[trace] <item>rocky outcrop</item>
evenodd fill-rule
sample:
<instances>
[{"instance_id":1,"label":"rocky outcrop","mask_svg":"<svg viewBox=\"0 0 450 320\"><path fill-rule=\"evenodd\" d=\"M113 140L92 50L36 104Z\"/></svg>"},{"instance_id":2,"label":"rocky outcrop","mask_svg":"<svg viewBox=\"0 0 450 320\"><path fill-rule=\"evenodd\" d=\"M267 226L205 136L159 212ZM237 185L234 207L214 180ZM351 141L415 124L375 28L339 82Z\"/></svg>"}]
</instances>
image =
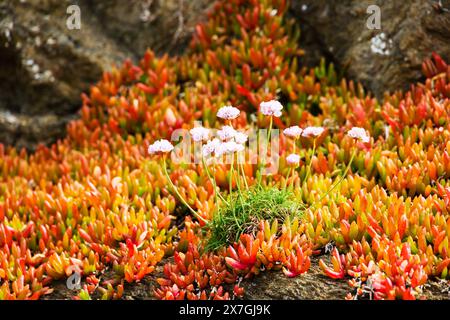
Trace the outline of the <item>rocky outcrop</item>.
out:
<instances>
[{"instance_id":1,"label":"rocky outcrop","mask_svg":"<svg viewBox=\"0 0 450 320\"><path fill-rule=\"evenodd\" d=\"M278 300L340 300L345 299L347 294L352 291L346 280L334 280L328 277L320 270L318 257L312 257L311 266L307 273L294 278L287 278L282 271L271 271L263 272L253 279L248 281L243 282L242 286L246 289L244 299L253 300L269 300L273 299ZM320 257L329 263L329 256Z\"/></svg>"},{"instance_id":2,"label":"rocky outcrop","mask_svg":"<svg viewBox=\"0 0 450 320\"><path fill-rule=\"evenodd\" d=\"M103 70L107 70L127 58L137 61L148 47L159 53L179 54L186 48L196 23L206 18L205 11L212 6L213 0L106 0L102 1L76 0L3 0L0 4L0 142L30 149L34 149L39 141L48 144L63 136L66 123L75 116L80 105L80 95L99 79ZM297 19L302 30L301 45L306 51L303 62L314 67L322 56L335 63L348 78L362 82L365 87L380 98L386 90L406 89L410 84L422 79L421 64L434 50L450 62L450 0L375 1L371 0L291 0L291 15ZM381 9L381 29L370 30L367 26L367 8L375 3ZM66 12L70 5L78 5L81 15L81 29L68 29L66 22L71 15Z\"/></svg>"},{"instance_id":3,"label":"rocky outcrop","mask_svg":"<svg viewBox=\"0 0 450 320\"><path fill-rule=\"evenodd\" d=\"M307 273L298 276L294 278L288 278L280 271L273 271L263 272L253 279L244 281L242 285L245 289L244 300L340 300L350 298L355 295L356 289L351 287L348 282L349 278L335 280L326 276L320 268L319 263L319 259L323 259L328 265L332 265L331 260L329 255L323 255L319 257L312 256L311 261L311 266ZM432 278L423 288L417 298L429 300L450 300L449 287L447 281ZM358 296L358 299L363 300L371 299L367 292L364 296Z\"/></svg>"},{"instance_id":4,"label":"rocky outcrop","mask_svg":"<svg viewBox=\"0 0 450 320\"><path fill-rule=\"evenodd\" d=\"M76 1L60 0L2 0L0 4L0 141L33 150L39 142L48 144L63 136L66 122L75 116L81 104L80 94L99 79L103 70L109 70L113 64L121 64L126 57L137 61L149 47L159 53L181 53L188 43L195 24L206 17L204 12L211 5L209 0L110 0L100 1L80 0ZM73 11L67 12L70 5L77 5L80 10L81 29L68 28L67 19L73 17Z\"/></svg>"},{"instance_id":5,"label":"rocky outcrop","mask_svg":"<svg viewBox=\"0 0 450 320\"><path fill-rule=\"evenodd\" d=\"M302 43L306 52L304 61L310 64L316 64L321 56L327 57L329 61L333 61L344 73L349 78L360 82L377 96L381 97L386 90L392 91L400 89L407 89L410 84L422 79L421 65L423 60L429 57L434 50L446 60L450 62L450 0L421 0L399 1L363 0L359 1L345 0L292 0L291 15L297 19L302 27ZM369 18L369 26L373 26L371 17L375 17L373 11L367 12L369 5L377 5L380 10L380 29L369 29L366 22Z\"/></svg>"}]
</instances>

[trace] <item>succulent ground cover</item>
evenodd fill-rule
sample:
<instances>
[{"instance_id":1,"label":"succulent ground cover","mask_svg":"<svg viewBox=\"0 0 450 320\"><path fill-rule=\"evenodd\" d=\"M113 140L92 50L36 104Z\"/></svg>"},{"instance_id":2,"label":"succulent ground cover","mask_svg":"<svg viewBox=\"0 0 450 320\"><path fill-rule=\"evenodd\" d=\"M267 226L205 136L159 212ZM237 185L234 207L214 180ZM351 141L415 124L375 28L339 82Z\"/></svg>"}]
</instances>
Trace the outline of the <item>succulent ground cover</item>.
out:
<instances>
[{"instance_id":1,"label":"succulent ground cover","mask_svg":"<svg viewBox=\"0 0 450 320\"><path fill-rule=\"evenodd\" d=\"M309 271L312 255L331 255L331 263L320 262L321 271L330 278L348 280L348 298L399 299L421 299L426 282L449 278L450 194L450 114L450 68L437 54L422 64L426 81L411 86L410 91L392 93L379 102L357 84L338 78L331 65L322 64L314 69L302 68L302 51L299 46L300 33L286 15L286 0L220 0L204 24L198 25L189 52L181 57L156 57L150 50L138 65L128 62L108 73L84 96L80 119L69 123L66 138L49 147L41 147L33 154L0 145L0 299L37 299L52 292L52 284L78 273L83 277L83 286L73 294L75 299L122 298L125 283L139 282L163 264L157 288L148 294L160 299L229 299L245 297L243 282L269 270L283 272L286 277L300 277ZM198 120L204 128L222 129L225 124L241 131L253 128L284 129L296 126L303 130L301 135L280 134L279 167L276 173L262 176L261 169L267 163L217 164L173 161L172 157L153 146L160 139L169 139L177 129L191 130ZM263 103L277 100L283 107L279 116L268 116ZM236 107L240 114L225 121L218 116L221 108L228 105Z\"/></svg>"}]
</instances>

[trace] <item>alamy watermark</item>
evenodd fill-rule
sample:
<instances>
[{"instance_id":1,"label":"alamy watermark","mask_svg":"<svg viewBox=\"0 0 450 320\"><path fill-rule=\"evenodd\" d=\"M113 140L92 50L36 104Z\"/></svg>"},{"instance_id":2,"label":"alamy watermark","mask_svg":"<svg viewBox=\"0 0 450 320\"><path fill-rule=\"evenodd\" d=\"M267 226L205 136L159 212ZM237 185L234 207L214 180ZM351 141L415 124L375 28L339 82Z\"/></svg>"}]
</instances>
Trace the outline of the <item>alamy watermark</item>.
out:
<instances>
[{"instance_id":1,"label":"alamy watermark","mask_svg":"<svg viewBox=\"0 0 450 320\"><path fill-rule=\"evenodd\" d=\"M69 30L80 30L81 28L81 10L79 6L77 5L71 5L67 8L66 13L70 16L68 16L66 21L66 25Z\"/></svg>"},{"instance_id":2,"label":"alamy watermark","mask_svg":"<svg viewBox=\"0 0 450 320\"><path fill-rule=\"evenodd\" d=\"M368 29L373 30L381 30L381 8L377 5L371 5L367 7L366 13L371 15L366 19L366 25Z\"/></svg>"},{"instance_id":3,"label":"alamy watermark","mask_svg":"<svg viewBox=\"0 0 450 320\"><path fill-rule=\"evenodd\" d=\"M75 271L74 271L72 275L69 277L68 278L66 282L66 285L69 290L74 290L74 291L82 289L81 288L81 275L79 272Z\"/></svg>"}]
</instances>

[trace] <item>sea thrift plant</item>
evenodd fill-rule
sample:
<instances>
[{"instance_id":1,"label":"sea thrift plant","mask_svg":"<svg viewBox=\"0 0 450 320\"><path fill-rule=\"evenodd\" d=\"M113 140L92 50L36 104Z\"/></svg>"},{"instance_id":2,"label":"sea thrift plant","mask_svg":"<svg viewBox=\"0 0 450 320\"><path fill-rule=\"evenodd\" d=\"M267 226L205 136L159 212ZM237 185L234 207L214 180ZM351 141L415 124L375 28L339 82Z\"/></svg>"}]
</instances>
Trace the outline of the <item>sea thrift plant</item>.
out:
<instances>
[{"instance_id":1,"label":"sea thrift plant","mask_svg":"<svg viewBox=\"0 0 450 320\"><path fill-rule=\"evenodd\" d=\"M235 119L239 116L240 112L240 110L232 106L226 106L221 108L220 108L217 113L217 117L220 118L228 120Z\"/></svg>"},{"instance_id":2,"label":"sea thrift plant","mask_svg":"<svg viewBox=\"0 0 450 320\"><path fill-rule=\"evenodd\" d=\"M265 271L281 272L287 277L302 277L314 266L330 278L348 282L348 299L419 299L428 297L428 285L438 279L449 280L450 188L450 68L442 58L432 52L423 65L425 80L403 93L386 94L382 100L377 100L360 85L337 77L333 67L323 62L313 70L303 66L298 30L291 24L286 0L229 0L216 2L206 22L197 26L189 50L180 57L157 57L149 50L135 66L129 61L105 74L82 98L80 117L67 125L67 137L48 147L42 146L32 153L0 145L0 299L38 299L53 293L56 281L64 281L76 271L82 278L81 288L73 293L74 299L120 299L127 295L129 286L144 279L161 267L156 286L148 295L161 299L241 299L246 297L245 287ZM279 171L264 176L267 155L250 149L252 130L268 130L256 140L271 142L273 130L280 130ZM185 130L201 149L202 163L191 162L172 137ZM249 161L256 156L258 163Z\"/></svg>"},{"instance_id":3,"label":"sea thrift plant","mask_svg":"<svg viewBox=\"0 0 450 320\"><path fill-rule=\"evenodd\" d=\"M281 109L282 111L283 107L282 105L279 101L273 100L265 102L261 102L260 107L260 112L264 115L269 116L280 117L282 114Z\"/></svg>"},{"instance_id":4,"label":"sea thrift plant","mask_svg":"<svg viewBox=\"0 0 450 320\"><path fill-rule=\"evenodd\" d=\"M347 134L351 137L355 139L357 139L365 143L368 143L370 140L370 138L365 129L357 127L354 127L350 130L349 130Z\"/></svg>"},{"instance_id":5,"label":"sea thrift plant","mask_svg":"<svg viewBox=\"0 0 450 320\"><path fill-rule=\"evenodd\" d=\"M303 130L298 126L294 126L287 128L283 130L283 133L287 136L295 139L299 139L302 134Z\"/></svg>"},{"instance_id":6,"label":"sea thrift plant","mask_svg":"<svg viewBox=\"0 0 450 320\"><path fill-rule=\"evenodd\" d=\"M294 166L299 164L300 160L300 156L296 154L290 154L290 155L286 157L287 163L290 165L294 165Z\"/></svg>"},{"instance_id":7,"label":"sea thrift plant","mask_svg":"<svg viewBox=\"0 0 450 320\"><path fill-rule=\"evenodd\" d=\"M195 142L201 142L206 141L209 139L210 135L210 130L203 127L196 127L192 129L191 128L190 133L192 137Z\"/></svg>"}]
</instances>

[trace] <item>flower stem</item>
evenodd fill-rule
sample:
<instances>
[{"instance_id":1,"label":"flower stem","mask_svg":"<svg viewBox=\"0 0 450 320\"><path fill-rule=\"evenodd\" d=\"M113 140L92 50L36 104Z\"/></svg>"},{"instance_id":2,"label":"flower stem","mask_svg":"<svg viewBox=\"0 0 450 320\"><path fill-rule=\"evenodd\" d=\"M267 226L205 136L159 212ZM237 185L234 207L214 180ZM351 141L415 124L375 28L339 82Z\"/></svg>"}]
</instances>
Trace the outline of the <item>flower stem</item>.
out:
<instances>
[{"instance_id":1,"label":"flower stem","mask_svg":"<svg viewBox=\"0 0 450 320\"><path fill-rule=\"evenodd\" d=\"M337 183L336 183L328 190L326 194L325 194L320 198L319 202L321 201L328 195L343 181L347 174L350 168L356 154L357 149L355 147L355 150L353 152L349 162L342 176Z\"/></svg>"},{"instance_id":2,"label":"flower stem","mask_svg":"<svg viewBox=\"0 0 450 320\"><path fill-rule=\"evenodd\" d=\"M245 172L244 167L244 166L241 162L239 166L240 167L242 176L243 176L244 183L247 190L249 190L249 188Z\"/></svg>"},{"instance_id":3,"label":"flower stem","mask_svg":"<svg viewBox=\"0 0 450 320\"><path fill-rule=\"evenodd\" d=\"M260 165L259 171L258 184L261 188L263 168L264 170L265 168L265 159L267 155L268 147L270 142L271 134L273 123L273 116L271 116L270 119L269 127L267 137L267 148L265 153L263 156L262 161L262 165ZM258 136L259 138L259 134L258 132ZM259 141L258 141L259 143L261 142Z\"/></svg>"},{"instance_id":4,"label":"flower stem","mask_svg":"<svg viewBox=\"0 0 450 320\"><path fill-rule=\"evenodd\" d=\"M284 184L283 188L284 187L285 188L287 187L287 183L289 178L290 177L292 168L290 167L289 166L288 170Z\"/></svg>"},{"instance_id":5,"label":"flower stem","mask_svg":"<svg viewBox=\"0 0 450 320\"><path fill-rule=\"evenodd\" d=\"M273 116L270 117L270 121L269 128L267 138L268 144L269 142L271 137L271 133L273 124Z\"/></svg>"},{"instance_id":6,"label":"flower stem","mask_svg":"<svg viewBox=\"0 0 450 320\"><path fill-rule=\"evenodd\" d=\"M316 145L316 141L314 138L313 144L313 148L309 164L305 179L304 181L306 182L309 177L311 173L312 161L315 153Z\"/></svg>"},{"instance_id":7,"label":"flower stem","mask_svg":"<svg viewBox=\"0 0 450 320\"><path fill-rule=\"evenodd\" d=\"M236 182L239 194L242 200L243 196L241 188L240 178L239 169L239 165L236 169L235 174L236 178Z\"/></svg>"},{"instance_id":8,"label":"flower stem","mask_svg":"<svg viewBox=\"0 0 450 320\"><path fill-rule=\"evenodd\" d=\"M221 196L220 192L217 192L217 184L215 178L215 174L212 176L208 166L207 165L204 157L202 155L202 159L203 165L204 166L208 177L213 185L214 190L215 202L217 206L218 204L218 198L219 196L221 200L228 204L225 199ZM215 173L215 169L214 167L214 171Z\"/></svg>"},{"instance_id":9,"label":"flower stem","mask_svg":"<svg viewBox=\"0 0 450 320\"><path fill-rule=\"evenodd\" d=\"M295 167L292 171L292 175L291 180L290 187L292 186L293 188L294 184L294 180L296 169Z\"/></svg>"},{"instance_id":10,"label":"flower stem","mask_svg":"<svg viewBox=\"0 0 450 320\"><path fill-rule=\"evenodd\" d=\"M168 180L170 185L180 200L191 212L195 217L205 223L207 223L207 221L202 217L188 204L186 200L182 197L177 188L172 181L167 171L166 158L166 156L164 156L163 159L163 167L165 175Z\"/></svg>"},{"instance_id":11,"label":"flower stem","mask_svg":"<svg viewBox=\"0 0 450 320\"><path fill-rule=\"evenodd\" d=\"M259 160L258 163L258 168L256 173L258 176L258 187L262 186L261 185L261 179L262 173L261 175L262 169L261 171L262 165L262 164ZM261 139L260 130L258 130L257 137L258 147L258 151L257 153L259 157L261 156L259 152L260 150L261 143Z\"/></svg>"},{"instance_id":12,"label":"flower stem","mask_svg":"<svg viewBox=\"0 0 450 320\"><path fill-rule=\"evenodd\" d=\"M232 185L233 175L234 159L234 154L233 154L230 168L229 181L229 195L231 198L232 190Z\"/></svg>"}]
</instances>

